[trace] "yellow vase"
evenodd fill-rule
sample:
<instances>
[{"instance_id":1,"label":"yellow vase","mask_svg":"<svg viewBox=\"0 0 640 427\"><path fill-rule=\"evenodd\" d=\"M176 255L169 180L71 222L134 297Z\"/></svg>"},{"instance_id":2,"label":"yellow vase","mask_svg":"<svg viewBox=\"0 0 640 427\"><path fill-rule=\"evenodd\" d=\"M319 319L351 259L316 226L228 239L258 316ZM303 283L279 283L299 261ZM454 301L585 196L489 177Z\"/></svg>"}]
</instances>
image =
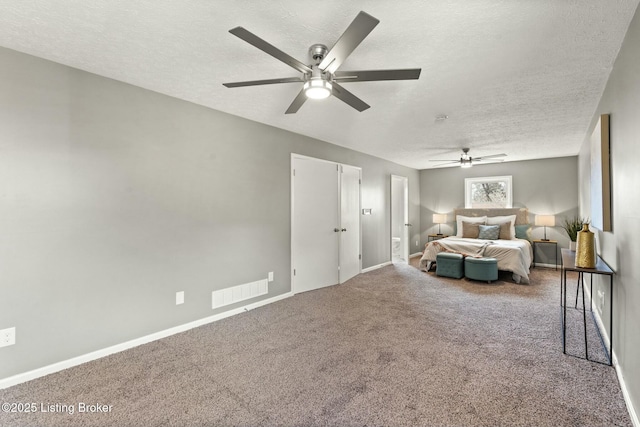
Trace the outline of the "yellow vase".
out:
<instances>
[{"instance_id":1,"label":"yellow vase","mask_svg":"<svg viewBox=\"0 0 640 427\"><path fill-rule=\"evenodd\" d=\"M575 264L576 267L585 268L595 268L596 263L595 246L595 240L594 233L589 230L588 223L585 223L582 230L577 234L577 238Z\"/></svg>"}]
</instances>

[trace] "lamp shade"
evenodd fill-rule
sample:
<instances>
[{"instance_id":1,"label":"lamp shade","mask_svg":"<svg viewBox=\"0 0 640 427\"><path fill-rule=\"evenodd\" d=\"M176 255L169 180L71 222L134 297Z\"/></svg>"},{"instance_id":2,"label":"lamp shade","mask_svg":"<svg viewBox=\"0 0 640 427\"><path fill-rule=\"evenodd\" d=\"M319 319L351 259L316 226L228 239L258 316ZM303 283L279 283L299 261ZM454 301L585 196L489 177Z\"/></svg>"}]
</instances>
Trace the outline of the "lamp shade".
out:
<instances>
[{"instance_id":1,"label":"lamp shade","mask_svg":"<svg viewBox=\"0 0 640 427\"><path fill-rule=\"evenodd\" d=\"M446 223L446 214L433 214L433 223L436 224L442 224Z\"/></svg>"},{"instance_id":2,"label":"lamp shade","mask_svg":"<svg viewBox=\"0 0 640 427\"><path fill-rule=\"evenodd\" d=\"M538 226L548 226L552 227L555 226L555 216L553 215L536 215L535 218L535 225Z\"/></svg>"}]
</instances>

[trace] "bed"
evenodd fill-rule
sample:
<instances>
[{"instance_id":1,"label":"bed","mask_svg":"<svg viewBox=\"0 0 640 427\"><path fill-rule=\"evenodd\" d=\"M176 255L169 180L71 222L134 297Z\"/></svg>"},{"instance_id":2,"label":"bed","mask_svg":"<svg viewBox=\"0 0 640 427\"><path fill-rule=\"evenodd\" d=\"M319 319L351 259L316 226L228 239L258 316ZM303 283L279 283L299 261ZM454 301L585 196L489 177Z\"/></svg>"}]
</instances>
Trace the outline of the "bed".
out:
<instances>
[{"instance_id":1,"label":"bed","mask_svg":"<svg viewBox=\"0 0 640 427\"><path fill-rule=\"evenodd\" d=\"M533 255L531 243L527 238L517 238L525 237L529 228L528 213L527 208L516 208L504 209L459 209L455 211L456 225L464 221L465 228L469 223L459 218L466 218L472 223L476 223L480 225L490 224L508 227L506 217L511 218L510 238L486 239L463 236L459 226L456 227L455 236L448 237L430 242L426 246L420 264L421 270L428 271L436 260L437 252L451 252L460 253L466 256L483 257L491 257L497 260L499 270L512 272L513 282L529 284L529 269L531 265ZM502 233L499 237L508 237Z\"/></svg>"}]
</instances>

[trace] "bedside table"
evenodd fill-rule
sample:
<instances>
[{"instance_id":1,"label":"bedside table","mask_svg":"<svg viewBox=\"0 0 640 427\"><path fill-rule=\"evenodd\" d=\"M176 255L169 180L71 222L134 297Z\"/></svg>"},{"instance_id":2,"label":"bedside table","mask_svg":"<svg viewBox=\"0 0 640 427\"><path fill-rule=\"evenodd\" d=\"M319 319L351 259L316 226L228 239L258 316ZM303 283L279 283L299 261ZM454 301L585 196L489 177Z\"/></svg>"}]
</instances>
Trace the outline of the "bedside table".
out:
<instances>
[{"instance_id":1,"label":"bedside table","mask_svg":"<svg viewBox=\"0 0 640 427\"><path fill-rule=\"evenodd\" d=\"M448 235L440 234L429 234L428 237L428 242L435 241L433 240L438 240L444 238L449 237Z\"/></svg>"},{"instance_id":2,"label":"bedside table","mask_svg":"<svg viewBox=\"0 0 640 427\"><path fill-rule=\"evenodd\" d=\"M557 241L553 240L546 240L538 239L532 241L533 245L533 267L535 267L536 261L535 263L536 251L536 245L542 245L547 244L554 245L555 263L555 268L557 271Z\"/></svg>"}]
</instances>

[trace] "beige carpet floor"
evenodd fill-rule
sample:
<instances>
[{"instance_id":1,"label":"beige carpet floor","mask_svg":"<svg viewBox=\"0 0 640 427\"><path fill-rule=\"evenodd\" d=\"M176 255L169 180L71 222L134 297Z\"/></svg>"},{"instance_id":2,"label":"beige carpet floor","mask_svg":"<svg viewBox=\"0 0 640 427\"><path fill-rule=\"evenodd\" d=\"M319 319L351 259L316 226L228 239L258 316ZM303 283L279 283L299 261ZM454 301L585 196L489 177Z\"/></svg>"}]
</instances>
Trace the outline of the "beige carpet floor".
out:
<instances>
[{"instance_id":1,"label":"beige carpet floor","mask_svg":"<svg viewBox=\"0 0 640 427\"><path fill-rule=\"evenodd\" d=\"M614 368L584 360L581 311L569 309L568 356L562 353L559 295L559 271L540 268L532 269L530 286L513 284L506 273L494 284L441 278L419 271L414 265L397 265L362 274L344 284L302 294L248 312L1 391L0 402L30 402L73 406L75 412L0 413L0 426L631 426ZM588 317L590 356L606 361L593 321ZM111 405L111 412L79 413L80 403ZM568 294L575 298L575 275Z\"/></svg>"}]
</instances>

